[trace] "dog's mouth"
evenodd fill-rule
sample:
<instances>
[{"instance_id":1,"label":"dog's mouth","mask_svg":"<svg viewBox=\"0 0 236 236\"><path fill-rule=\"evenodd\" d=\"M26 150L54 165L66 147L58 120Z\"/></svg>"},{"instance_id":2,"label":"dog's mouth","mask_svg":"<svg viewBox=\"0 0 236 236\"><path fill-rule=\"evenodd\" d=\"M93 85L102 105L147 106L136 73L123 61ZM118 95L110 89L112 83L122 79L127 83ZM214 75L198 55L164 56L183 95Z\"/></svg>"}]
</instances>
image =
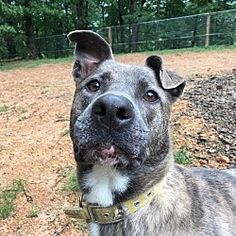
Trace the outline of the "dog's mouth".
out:
<instances>
[{"instance_id":1,"label":"dog's mouth","mask_svg":"<svg viewBox=\"0 0 236 236\"><path fill-rule=\"evenodd\" d=\"M111 144L111 145L102 146L97 150L97 154L98 160L100 163L100 164L105 165L114 166L118 164L119 162L119 154L120 150L118 150L118 149L115 145Z\"/></svg>"},{"instance_id":2,"label":"dog's mouth","mask_svg":"<svg viewBox=\"0 0 236 236\"><path fill-rule=\"evenodd\" d=\"M130 166L136 166L134 167L140 166L143 160L139 156L133 155L129 153L117 145L113 143L102 143L88 149L81 150L83 154L82 161L83 162L89 164L97 164L105 166L110 166L118 168L122 168Z\"/></svg>"}]
</instances>

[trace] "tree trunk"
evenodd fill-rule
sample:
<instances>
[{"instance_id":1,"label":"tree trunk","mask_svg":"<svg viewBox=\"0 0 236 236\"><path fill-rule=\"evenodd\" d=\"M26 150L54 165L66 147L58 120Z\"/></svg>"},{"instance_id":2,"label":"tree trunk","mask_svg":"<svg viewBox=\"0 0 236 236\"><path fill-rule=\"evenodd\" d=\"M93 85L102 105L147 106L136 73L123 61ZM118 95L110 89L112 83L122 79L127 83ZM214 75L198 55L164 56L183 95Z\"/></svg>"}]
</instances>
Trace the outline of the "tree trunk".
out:
<instances>
[{"instance_id":1,"label":"tree trunk","mask_svg":"<svg viewBox=\"0 0 236 236\"><path fill-rule=\"evenodd\" d=\"M122 14L123 7L122 0L119 0L118 3L118 8L119 12L118 16L120 17L118 17L119 25L123 25L123 21Z\"/></svg>"},{"instance_id":2,"label":"tree trunk","mask_svg":"<svg viewBox=\"0 0 236 236\"><path fill-rule=\"evenodd\" d=\"M130 12L131 16L135 11L136 7L136 0L131 0L130 3Z\"/></svg>"},{"instance_id":3,"label":"tree trunk","mask_svg":"<svg viewBox=\"0 0 236 236\"><path fill-rule=\"evenodd\" d=\"M160 17L160 9L161 5L160 2L162 1L158 0L157 2L155 15L158 17Z\"/></svg>"},{"instance_id":4,"label":"tree trunk","mask_svg":"<svg viewBox=\"0 0 236 236\"><path fill-rule=\"evenodd\" d=\"M120 41L121 43L125 43L125 38L124 29L123 22L122 13L123 7L122 0L118 0L118 23L120 26ZM125 52L125 46L123 45L120 47L122 48L122 52Z\"/></svg>"},{"instance_id":5,"label":"tree trunk","mask_svg":"<svg viewBox=\"0 0 236 236\"><path fill-rule=\"evenodd\" d=\"M26 43L27 47L29 51L28 56L31 59L35 59L37 56L37 52L34 39L34 33L32 17L31 13L29 11L30 5L29 7L30 0L25 0L24 5L26 9L24 17L25 21L25 25Z\"/></svg>"},{"instance_id":6,"label":"tree trunk","mask_svg":"<svg viewBox=\"0 0 236 236\"><path fill-rule=\"evenodd\" d=\"M78 0L76 6L77 22L77 27L75 28L80 29L88 29L88 2L85 0Z\"/></svg>"}]
</instances>

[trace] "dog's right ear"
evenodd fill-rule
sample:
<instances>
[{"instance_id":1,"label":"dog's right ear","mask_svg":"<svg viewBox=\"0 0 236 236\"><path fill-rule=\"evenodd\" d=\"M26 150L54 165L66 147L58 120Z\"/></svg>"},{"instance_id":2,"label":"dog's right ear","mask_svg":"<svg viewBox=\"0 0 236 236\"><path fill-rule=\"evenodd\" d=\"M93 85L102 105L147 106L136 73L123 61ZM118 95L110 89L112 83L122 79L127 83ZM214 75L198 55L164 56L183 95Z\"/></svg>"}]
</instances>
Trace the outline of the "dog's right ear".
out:
<instances>
[{"instance_id":1,"label":"dog's right ear","mask_svg":"<svg viewBox=\"0 0 236 236\"><path fill-rule=\"evenodd\" d=\"M146 65L154 71L158 82L159 84L164 90L168 95L169 99L171 103L175 102L182 94L185 86L185 80L180 76L174 72L167 70L163 69L162 66L162 60L159 56L153 55L154 56L149 56L146 60Z\"/></svg>"},{"instance_id":2,"label":"dog's right ear","mask_svg":"<svg viewBox=\"0 0 236 236\"><path fill-rule=\"evenodd\" d=\"M82 79L87 77L93 73L102 62L109 59L113 59L113 55L110 47L108 43L100 36L98 34L91 31L85 30L76 30L69 33L68 37L71 41L76 43L75 50L74 55L75 53L75 62L73 68L73 74L74 78Z\"/></svg>"}]
</instances>

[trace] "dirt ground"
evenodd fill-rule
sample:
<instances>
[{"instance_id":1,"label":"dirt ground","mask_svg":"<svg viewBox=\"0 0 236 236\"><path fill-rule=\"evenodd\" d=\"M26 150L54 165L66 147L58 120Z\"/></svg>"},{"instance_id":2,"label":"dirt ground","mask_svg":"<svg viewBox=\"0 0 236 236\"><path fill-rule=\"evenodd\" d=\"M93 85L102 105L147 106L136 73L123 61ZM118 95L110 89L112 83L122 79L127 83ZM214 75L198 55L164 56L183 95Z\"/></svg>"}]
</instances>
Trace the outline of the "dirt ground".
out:
<instances>
[{"instance_id":1,"label":"dirt ground","mask_svg":"<svg viewBox=\"0 0 236 236\"><path fill-rule=\"evenodd\" d=\"M76 169L72 154L72 148L68 133L70 108L74 89L74 84L70 74L71 62L52 65L42 65L35 68L0 71L0 107L4 105L8 107L5 112L0 112L0 187L8 187L16 178L25 180L26 192L19 195L15 203L15 212L10 218L0 221L0 236L19 235L52 235L56 236L77 235L86 235L86 230L84 224L71 221L64 216L62 209L67 204L78 199L78 195L62 190L65 183L66 172ZM217 75L230 75L236 67L236 50L230 50L194 53L171 54L162 56L166 67L177 71L188 80L195 81L186 86L188 90L197 85L197 81ZM209 140L217 139L214 129L206 129L205 120L201 117L190 117L186 115L176 116L182 112L187 114L188 100L181 100L173 107L173 120L178 123L178 131L174 132L174 142L177 147L199 145L190 138L200 133ZM146 54L131 54L123 56L117 56L116 59L120 62L143 65ZM200 160L195 162L196 165L204 165L216 167L227 167L227 160L209 162ZM32 204L36 205L39 213L37 217L28 217ZM202 149L196 158L207 155ZM190 133L191 136L184 137L184 133ZM27 196L31 196L31 201L27 201Z\"/></svg>"}]
</instances>

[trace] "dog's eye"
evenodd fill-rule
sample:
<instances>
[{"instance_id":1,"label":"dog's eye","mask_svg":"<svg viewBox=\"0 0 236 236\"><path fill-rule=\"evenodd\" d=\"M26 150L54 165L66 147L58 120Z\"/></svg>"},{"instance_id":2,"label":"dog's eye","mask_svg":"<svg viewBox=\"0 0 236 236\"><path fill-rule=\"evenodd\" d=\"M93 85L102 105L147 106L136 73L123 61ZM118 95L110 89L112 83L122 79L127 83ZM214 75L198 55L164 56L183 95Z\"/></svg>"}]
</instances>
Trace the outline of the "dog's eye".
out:
<instances>
[{"instance_id":1,"label":"dog's eye","mask_svg":"<svg viewBox=\"0 0 236 236\"><path fill-rule=\"evenodd\" d=\"M156 92L152 90L150 90L146 92L143 97L146 101L150 102L154 102L158 100L159 97L158 96Z\"/></svg>"},{"instance_id":2,"label":"dog's eye","mask_svg":"<svg viewBox=\"0 0 236 236\"><path fill-rule=\"evenodd\" d=\"M94 80L90 81L87 85L87 89L92 92L95 92L99 90L100 88L100 82L97 80Z\"/></svg>"}]
</instances>

